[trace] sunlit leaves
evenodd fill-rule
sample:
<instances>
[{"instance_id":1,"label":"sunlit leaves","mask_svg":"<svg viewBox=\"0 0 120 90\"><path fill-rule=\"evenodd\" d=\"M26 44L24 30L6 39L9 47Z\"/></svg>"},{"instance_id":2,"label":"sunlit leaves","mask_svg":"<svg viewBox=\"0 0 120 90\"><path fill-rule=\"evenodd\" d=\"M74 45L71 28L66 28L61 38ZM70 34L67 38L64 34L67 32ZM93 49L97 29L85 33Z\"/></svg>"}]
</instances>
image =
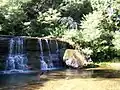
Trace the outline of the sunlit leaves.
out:
<instances>
[{"instance_id":1,"label":"sunlit leaves","mask_svg":"<svg viewBox=\"0 0 120 90\"><path fill-rule=\"evenodd\" d=\"M81 50L87 55L92 55L93 51L88 47Z\"/></svg>"},{"instance_id":2,"label":"sunlit leaves","mask_svg":"<svg viewBox=\"0 0 120 90\"><path fill-rule=\"evenodd\" d=\"M114 0L90 0L93 10L103 10L103 11L109 6L113 3Z\"/></svg>"},{"instance_id":3,"label":"sunlit leaves","mask_svg":"<svg viewBox=\"0 0 120 90\"><path fill-rule=\"evenodd\" d=\"M116 31L114 35L114 40L113 38L112 42L114 45L115 49L120 50L120 32L118 31Z\"/></svg>"},{"instance_id":4,"label":"sunlit leaves","mask_svg":"<svg viewBox=\"0 0 120 90\"><path fill-rule=\"evenodd\" d=\"M83 40L87 42L89 42L96 39L100 37L101 33L102 33L99 27L99 23L100 25L102 18L103 20L103 16L101 11L97 12L98 11L93 11L95 12L88 14L90 15L85 16L85 18L83 22L82 20L81 27L83 30L81 32L83 36Z\"/></svg>"},{"instance_id":5,"label":"sunlit leaves","mask_svg":"<svg viewBox=\"0 0 120 90\"><path fill-rule=\"evenodd\" d=\"M61 13L59 12L55 9L55 10L51 8L49 8L48 11L47 11L44 13L39 12L39 14L38 21L44 23L50 23L58 21L60 18Z\"/></svg>"}]
</instances>

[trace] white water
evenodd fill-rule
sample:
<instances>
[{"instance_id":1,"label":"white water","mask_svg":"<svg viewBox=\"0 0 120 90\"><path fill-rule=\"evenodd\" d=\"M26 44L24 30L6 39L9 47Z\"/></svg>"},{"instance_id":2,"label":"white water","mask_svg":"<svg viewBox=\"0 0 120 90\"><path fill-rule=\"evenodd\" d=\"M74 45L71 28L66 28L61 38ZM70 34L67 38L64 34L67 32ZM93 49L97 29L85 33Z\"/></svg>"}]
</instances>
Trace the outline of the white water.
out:
<instances>
[{"instance_id":1,"label":"white water","mask_svg":"<svg viewBox=\"0 0 120 90\"><path fill-rule=\"evenodd\" d=\"M48 55L44 55L42 43L42 41L43 40L39 39L39 44L41 53L40 54L40 60L41 66L41 70L52 70L61 68L60 63L59 54L59 50L57 40L56 43L56 47L52 46L54 48L56 48L56 52L55 53L51 53L50 45L52 45L51 42L52 44L51 39L48 43L48 39L45 39L45 43L47 44L45 44L47 49L48 49L47 53L48 51Z\"/></svg>"},{"instance_id":2,"label":"white water","mask_svg":"<svg viewBox=\"0 0 120 90\"><path fill-rule=\"evenodd\" d=\"M41 70L47 70L48 69L48 65L47 64L44 60L43 50L42 45L41 39L39 39L39 44L41 53L40 54L40 65L41 63L40 67L41 65Z\"/></svg>"},{"instance_id":3,"label":"white water","mask_svg":"<svg viewBox=\"0 0 120 90\"><path fill-rule=\"evenodd\" d=\"M49 65L47 66L50 68L54 68L52 61L52 54L51 53L49 44L47 39L45 39L47 45L49 57L48 62Z\"/></svg>"},{"instance_id":4,"label":"white water","mask_svg":"<svg viewBox=\"0 0 120 90\"><path fill-rule=\"evenodd\" d=\"M25 54L24 53L24 44L23 46L24 42L24 39L19 37L15 37L17 38L11 38L9 44L10 44L8 57L6 61L6 71L10 71L10 72L15 71L19 72L17 71L21 72L25 70L27 70L27 58Z\"/></svg>"}]
</instances>

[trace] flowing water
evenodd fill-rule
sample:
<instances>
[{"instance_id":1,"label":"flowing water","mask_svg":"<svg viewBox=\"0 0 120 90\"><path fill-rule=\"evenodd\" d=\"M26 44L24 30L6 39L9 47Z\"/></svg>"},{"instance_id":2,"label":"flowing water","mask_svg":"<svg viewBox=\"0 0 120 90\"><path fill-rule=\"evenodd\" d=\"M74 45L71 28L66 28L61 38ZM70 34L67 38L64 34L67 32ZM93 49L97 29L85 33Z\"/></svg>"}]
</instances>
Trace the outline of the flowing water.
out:
<instances>
[{"instance_id":1,"label":"flowing water","mask_svg":"<svg viewBox=\"0 0 120 90\"><path fill-rule=\"evenodd\" d=\"M40 38L39 40L39 44L41 53L40 54L40 60L41 66L40 64L41 68L40 66L41 70L47 70L48 68L48 64L45 62L43 53L42 42Z\"/></svg>"},{"instance_id":2,"label":"flowing water","mask_svg":"<svg viewBox=\"0 0 120 90\"><path fill-rule=\"evenodd\" d=\"M8 56L6 60L6 65L5 65L6 67L4 73L16 73L14 72L18 73L16 72L20 73L23 72L27 73L25 72L29 71L29 66L27 64L28 60L25 50L24 38L20 37L12 37L14 38L10 38L9 43L9 52ZM40 66L39 70L51 70L64 68L63 67L62 59L61 61L59 55L59 51L60 53L58 44L57 40L54 40L55 44L54 42L54 46L53 44L52 46L53 42L52 44L51 40L45 39L44 38L45 44L43 44L43 40L41 39L38 40L40 51ZM43 50L43 45L45 45L44 47L45 47L47 51L45 51ZM53 54L52 50L54 47L55 51Z\"/></svg>"},{"instance_id":3,"label":"flowing water","mask_svg":"<svg viewBox=\"0 0 120 90\"><path fill-rule=\"evenodd\" d=\"M24 52L24 39L19 37L15 37L17 38L11 38L9 44L10 44L9 47L9 52L8 57L6 61L6 68L5 73L12 72L22 72L28 69L27 66L27 58Z\"/></svg>"},{"instance_id":4,"label":"flowing water","mask_svg":"<svg viewBox=\"0 0 120 90\"><path fill-rule=\"evenodd\" d=\"M40 52L41 50L40 55L40 60L41 66L41 70L48 70L61 69L63 67L59 57L59 50L57 40L56 43L56 49L55 53L51 53L51 49L50 48L51 44L51 40L50 39L49 43L47 39L45 39L46 47L48 49L47 53L48 51L48 55L45 55L43 51L42 41L40 38L38 42L39 42Z\"/></svg>"},{"instance_id":5,"label":"flowing water","mask_svg":"<svg viewBox=\"0 0 120 90\"><path fill-rule=\"evenodd\" d=\"M47 39L45 39L47 45L48 51L48 57L49 55L48 64L48 68L54 68L54 66L52 60L52 55L50 49L50 44L49 44Z\"/></svg>"}]
</instances>

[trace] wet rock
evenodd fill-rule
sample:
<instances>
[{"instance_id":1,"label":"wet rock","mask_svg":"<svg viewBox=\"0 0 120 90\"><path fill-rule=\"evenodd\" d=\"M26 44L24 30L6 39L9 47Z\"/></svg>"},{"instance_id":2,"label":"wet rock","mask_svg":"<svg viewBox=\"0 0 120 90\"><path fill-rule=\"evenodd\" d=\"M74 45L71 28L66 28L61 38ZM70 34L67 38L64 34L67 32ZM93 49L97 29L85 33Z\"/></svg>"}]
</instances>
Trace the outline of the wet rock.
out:
<instances>
[{"instance_id":1,"label":"wet rock","mask_svg":"<svg viewBox=\"0 0 120 90\"><path fill-rule=\"evenodd\" d=\"M70 58L71 59L69 59L65 61L66 65L71 66L75 68L78 68L80 66L80 62L78 60Z\"/></svg>"},{"instance_id":2,"label":"wet rock","mask_svg":"<svg viewBox=\"0 0 120 90\"><path fill-rule=\"evenodd\" d=\"M5 64L6 58L8 54L9 50L9 39L8 38L4 38L0 37L0 70L6 69L5 68Z\"/></svg>"},{"instance_id":3,"label":"wet rock","mask_svg":"<svg viewBox=\"0 0 120 90\"><path fill-rule=\"evenodd\" d=\"M0 68L1 70L5 70L5 69L7 65L7 61L5 61L10 59L12 58L9 58L10 51L12 50L12 53L14 57L12 59L15 59L13 60L17 62L13 62L10 66L14 66L13 64L16 64L17 67L18 63L21 63L22 62L23 56L20 56L19 58L18 54L19 50L21 50L20 48L18 49L19 46L18 46L20 42L20 45L23 44L22 49L23 49L22 51L24 52L22 52L25 56L26 59L27 57L27 63L28 69L39 69L41 66L41 62L39 61L43 59L40 58L43 57L43 58L46 62L47 64L51 63L48 61L51 61L54 65L54 67L59 67L60 65L60 67L64 66L63 59L62 61L64 53L67 48L72 48L72 46L68 43L59 39L49 37L47 38L41 37L43 38L35 37L19 36L0 36ZM14 45L12 44L11 43L12 47L12 48L10 46L11 38L13 42L14 38L23 38L23 42L20 41L16 42L18 41L15 39L16 40ZM40 47L39 40L41 41L42 45L41 44L42 50ZM78 66L77 63L74 63L73 66ZM16 56L17 54L17 58ZM77 65L74 65L75 64Z\"/></svg>"}]
</instances>

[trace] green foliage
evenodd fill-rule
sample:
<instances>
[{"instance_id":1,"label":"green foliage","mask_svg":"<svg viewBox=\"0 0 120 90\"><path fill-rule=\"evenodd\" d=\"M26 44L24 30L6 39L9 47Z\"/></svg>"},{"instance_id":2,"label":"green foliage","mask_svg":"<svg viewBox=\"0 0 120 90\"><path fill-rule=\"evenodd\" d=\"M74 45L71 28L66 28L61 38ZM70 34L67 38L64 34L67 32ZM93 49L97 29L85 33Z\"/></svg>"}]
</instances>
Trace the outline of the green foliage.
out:
<instances>
[{"instance_id":1,"label":"green foliage","mask_svg":"<svg viewBox=\"0 0 120 90\"><path fill-rule=\"evenodd\" d=\"M84 14L87 14L92 11L91 5L90 4L88 0L79 0L76 2L71 3L71 1L67 0L69 1L59 0L60 1L52 0L25 0L27 1L21 0L6 0L4 1L2 0L0 6L0 10L1 14L0 15L1 19L0 20L1 25L0 26L0 34L11 35L20 35L37 36L43 36L52 35L50 34L57 36L59 33L59 36L63 35L64 29L66 32L67 28L63 28L64 26L60 24L58 21L63 17L71 17L73 18L73 22L69 26L73 25L77 25L76 21L79 22L80 22L80 20ZM73 27L78 27L76 26L75 26Z\"/></svg>"},{"instance_id":2,"label":"green foliage","mask_svg":"<svg viewBox=\"0 0 120 90\"><path fill-rule=\"evenodd\" d=\"M75 48L82 50L85 54L90 55L93 59L97 61L102 60L109 60L114 58L115 57L120 57L120 38L120 1L118 0L0 0L0 34L9 35L22 35L33 36L37 36L41 37L51 35L56 37L60 37L73 44L77 47Z\"/></svg>"},{"instance_id":3,"label":"green foliage","mask_svg":"<svg viewBox=\"0 0 120 90\"><path fill-rule=\"evenodd\" d=\"M104 30L101 26L101 23L104 18L103 12L101 11L93 11L93 13L91 13L84 17L85 18L82 22L81 25L82 31L79 32L82 34L82 41L80 41L82 49L83 50L85 54L94 55L94 58L100 59L103 57L99 58L98 53L99 53L103 52L103 56L104 55L104 51L109 48L105 45L106 42L107 44L107 42L106 38L103 38L104 34L104 32L103 34ZM90 52L92 53L87 53Z\"/></svg>"},{"instance_id":4,"label":"green foliage","mask_svg":"<svg viewBox=\"0 0 120 90\"><path fill-rule=\"evenodd\" d=\"M115 58L110 62L116 63L120 63L120 59L119 58Z\"/></svg>"},{"instance_id":5,"label":"green foliage","mask_svg":"<svg viewBox=\"0 0 120 90\"><path fill-rule=\"evenodd\" d=\"M103 11L107 8L108 8L108 6L112 4L114 1L115 0L90 0L93 10L98 10L96 11L100 10L104 10Z\"/></svg>"},{"instance_id":6,"label":"green foliage","mask_svg":"<svg viewBox=\"0 0 120 90\"><path fill-rule=\"evenodd\" d=\"M68 29L64 26L60 26L62 25L59 26L54 28L54 30L51 30L50 35L53 36L58 37L62 37L65 33L67 30ZM51 29L53 29L52 27Z\"/></svg>"},{"instance_id":7,"label":"green foliage","mask_svg":"<svg viewBox=\"0 0 120 90\"><path fill-rule=\"evenodd\" d=\"M44 20L39 22L38 18L40 17L39 12L42 12L43 14L43 10L38 10L43 7L43 9L47 12L44 12L44 15L47 15L47 17L43 16L43 18L48 19L48 16L51 14L50 9L47 11L48 10L44 7L45 3L48 7L46 8L49 8L49 5L51 2L48 2L41 0L41 3L40 0L36 1L38 0L32 0L34 1L29 0L23 1L25 0L7 0L5 1L1 1L2 3L0 9L0 18L1 16L0 21L1 25L0 26L0 34L11 35L20 35L37 36L41 36L50 35L50 31L46 29L48 28L52 28L53 26L56 27L54 26L56 25L51 26L53 22L49 22L50 25L47 27L48 24L45 24L44 21L48 21L49 20ZM55 14L54 14L56 10L55 9L53 14L55 17ZM40 7L38 6L42 5L42 7ZM58 23L56 22L54 22L54 24ZM56 15L56 18L54 18L55 19L57 18L58 19Z\"/></svg>"},{"instance_id":8,"label":"green foliage","mask_svg":"<svg viewBox=\"0 0 120 90\"><path fill-rule=\"evenodd\" d=\"M76 36L73 41L78 44L80 45L82 51L86 54L91 56L94 61L99 61L110 60L116 57L119 57L120 53L118 56L119 48L119 38L118 40L119 32L118 34L119 30L119 13L118 6L113 8L112 6L116 3L114 1L113 5L110 1L111 0L106 1L96 0L93 1L95 2L92 2L93 0L91 1L94 12L88 14L84 16L83 20L81 21L80 28L81 28L79 32L79 36L80 37ZM105 2L107 3L102 3Z\"/></svg>"},{"instance_id":9,"label":"green foliage","mask_svg":"<svg viewBox=\"0 0 120 90\"><path fill-rule=\"evenodd\" d=\"M117 30L114 34L114 39L112 40L112 44L113 43L115 47L113 48L117 48L115 49L120 50L120 32L118 31Z\"/></svg>"},{"instance_id":10,"label":"green foliage","mask_svg":"<svg viewBox=\"0 0 120 90\"><path fill-rule=\"evenodd\" d=\"M87 0L62 0L64 1L61 5L60 10L61 12L63 17L68 17L69 16L73 18L76 22L80 22L81 18L82 20L83 15L85 15L89 13L90 12L92 12L92 8L90 2Z\"/></svg>"},{"instance_id":11,"label":"green foliage","mask_svg":"<svg viewBox=\"0 0 120 90\"><path fill-rule=\"evenodd\" d=\"M25 16L22 8L21 7L21 6L24 1L20 0L11 0L13 1L7 0L5 4L4 5L0 7L0 12L2 13L2 17L1 20L2 18L1 29L0 34L13 35L24 35L23 28L24 28L23 23L23 22L26 18L26 16Z\"/></svg>"},{"instance_id":12,"label":"green foliage","mask_svg":"<svg viewBox=\"0 0 120 90\"><path fill-rule=\"evenodd\" d=\"M54 10L51 8L49 8L48 11L47 11L44 13L39 12L38 21L44 23L50 23L48 24L56 23L60 18L60 14L61 16L60 12L56 11L58 10Z\"/></svg>"},{"instance_id":13,"label":"green foliage","mask_svg":"<svg viewBox=\"0 0 120 90\"><path fill-rule=\"evenodd\" d=\"M95 40L100 37L100 36L102 32L102 31L99 27L99 23L100 25L102 18L103 20L103 16L101 11L93 11L95 12L91 13L84 17L85 18L81 23L81 27L83 30L82 29L81 33L83 37L83 39L85 42L89 42Z\"/></svg>"}]
</instances>

